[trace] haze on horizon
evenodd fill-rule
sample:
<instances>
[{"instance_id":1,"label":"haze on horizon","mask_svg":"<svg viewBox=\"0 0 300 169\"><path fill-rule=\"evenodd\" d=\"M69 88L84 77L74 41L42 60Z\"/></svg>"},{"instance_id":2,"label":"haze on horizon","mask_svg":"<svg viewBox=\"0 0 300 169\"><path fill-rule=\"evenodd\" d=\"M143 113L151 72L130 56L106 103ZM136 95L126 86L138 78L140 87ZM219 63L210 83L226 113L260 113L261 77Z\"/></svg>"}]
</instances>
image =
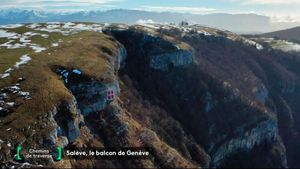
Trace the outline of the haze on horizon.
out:
<instances>
[{"instance_id":1,"label":"haze on horizon","mask_svg":"<svg viewBox=\"0 0 300 169\"><path fill-rule=\"evenodd\" d=\"M161 12L180 13L185 16L189 14L199 14L203 15L208 14L254 14L266 16L270 19L261 23L261 16L249 21L253 23L253 31L250 26L247 30L247 25L239 25L242 29L231 29L230 25L232 20L232 18L226 20L223 15L214 16L213 22L208 16L205 21L209 21L204 23L199 22L202 24L209 23L208 26L217 26L218 28L225 29L241 33L246 32L250 33L274 31L277 30L291 28L296 26L300 26L300 0L162 0L85 0L1 0L0 5L0 11L9 11L14 9L29 10L48 12L67 12L69 13L83 11L107 11L113 9L121 9L145 11L156 12ZM238 19L233 19L235 21L243 21L244 17L237 16ZM127 19L125 18L123 23L128 23ZM140 18L143 19L152 19L150 15L150 18ZM168 21L168 16L164 19ZM220 26L220 22L225 22ZM112 17L116 17L113 14ZM0 19L0 25L1 23L1 17ZM258 23L261 25L256 25Z\"/></svg>"},{"instance_id":2,"label":"haze on horizon","mask_svg":"<svg viewBox=\"0 0 300 169\"><path fill-rule=\"evenodd\" d=\"M81 11L119 9L133 9L160 12L170 12L187 13L198 14L221 13L229 13L233 14L240 13L254 13L271 17L273 22L296 22L296 21L300 22L300 0L199 0L150 0L80 0L1 0L0 5L0 9L18 8L23 9L27 9L51 11Z\"/></svg>"}]
</instances>

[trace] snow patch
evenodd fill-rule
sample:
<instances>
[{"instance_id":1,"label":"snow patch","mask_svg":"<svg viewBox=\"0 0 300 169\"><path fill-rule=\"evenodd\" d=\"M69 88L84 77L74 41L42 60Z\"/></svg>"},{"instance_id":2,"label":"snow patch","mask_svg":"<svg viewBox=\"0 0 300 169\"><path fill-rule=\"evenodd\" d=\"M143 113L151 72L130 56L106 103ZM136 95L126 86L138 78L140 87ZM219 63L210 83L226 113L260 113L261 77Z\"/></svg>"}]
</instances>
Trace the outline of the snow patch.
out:
<instances>
[{"instance_id":1,"label":"snow patch","mask_svg":"<svg viewBox=\"0 0 300 169\"><path fill-rule=\"evenodd\" d=\"M37 53L39 53L47 49L36 44L31 44L30 47L31 48Z\"/></svg>"},{"instance_id":2,"label":"snow patch","mask_svg":"<svg viewBox=\"0 0 300 169\"><path fill-rule=\"evenodd\" d=\"M30 56L27 54L20 57L20 59L22 61L17 62L15 65L16 68L20 68L18 67L27 63L31 60L32 60Z\"/></svg>"},{"instance_id":3,"label":"snow patch","mask_svg":"<svg viewBox=\"0 0 300 169\"><path fill-rule=\"evenodd\" d=\"M0 29L0 38L7 38L14 37L18 34L12 32L8 32L2 29Z\"/></svg>"},{"instance_id":4,"label":"snow patch","mask_svg":"<svg viewBox=\"0 0 300 169\"><path fill-rule=\"evenodd\" d=\"M10 76L10 73L5 73L1 75L0 73L1 79L2 79L6 78Z\"/></svg>"},{"instance_id":5,"label":"snow patch","mask_svg":"<svg viewBox=\"0 0 300 169\"><path fill-rule=\"evenodd\" d=\"M6 70L4 74L0 74L0 78L2 79L6 78L10 76L10 74L13 70L14 69L10 68Z\"/></svg>"},{"instance_id":6,"label":"snow patch","mask_svg":"<svg viewBox=\"0 0 300 169\"><path fill-rule=\"evenodd\" d=\"M274 48L279 49L285 52L292 52L292 51L296 52L300 52L300 44L295 43L283 40L278 40L275 45L273 45Z\"/></svg>"},{"instance_id":7,"label":"snow patch","mask_svg":"<svg viewBox=\"0 0 300 169\"><path fill-rule=\"evenodd\" d=\"M41 26L40 24L34 23L27 26L28 27L32 29L34 29Z\"/></svg>"},{"instance_id":8,"label":"snow patch","mask_svg":"<svg viewBox=\"0 0 300 169\"><path fill-rule=\"evenodd\" d=\"M197 32L198 34L202 34L206 36L211 36L211 34L203 30L198 30Z\"/></svg>"},{"instance_id":9,"label":"snow patch","mask_svg":"<svg viewBox=\"0 0 300 169\"><path fill-rule=\"evenodd\" d=\"M27 92L20 91L19 94L21 96L29 96L30 94L31 93Z\"/></svg>"},{"instance_id":10,"label":"snow patch","mask_svg":"<svg viewBox=\"0 0 300 169\"><path fill-rule=\"evenodd\" d=\"M68 22L64 24L63 28L70 28L70 27L75 25L75 23L69 22Z\"/></svg>"},{"instance_id":11,"label":"snow patch","mask_svg":"<svg viewBox=\"0 0 300 169\"><path fill-rule=\"evenodd\" d=\"M27 36L22 36L24 37L21 37L19 41L23 43L30 43L32 41L30 40L29 40Z\"/></svg>"},{"instance_id":12,"label":"snow patch","mask_svg":"<svg viewBox=\"0 0 300 169\"><path fill-rule=\"evenodd\" d=\"M7 29L16 28L24 26L23 24L10 24L6 25L0 25L0 28L6 28Z\"/></svg>"},{"instance_id":13,"label":"snow patch","mask_svg":"<svg viewBox=\"0 0 300 169\"><path fill-rule=\"evenodd\" d=\"M52 45L52 47L56 47L60 45L57 43L52 43L51 47Z\"/></svg>"},{"instance_id":14,"label":"snow patch","mask_svg":"<svg viewBox=\"0 0 300 169\"><path fill-rule=\"evenodd\" d=\"M16 104L13 102L7 102L6 104L11 107L12 107Z\"/></svg>"},{"instance_id":15,"label":"snow patch","mask_svg":"<svg viewBox=\"0 0 300 169\"><path fill-rule=\"evenodd\" d=\"M263 46L256 42L252 40L246 39L244 40L244 44L252 46L255 46L257 50L262 50L265 48Z\"/></svg>"},{"instance_id":16,"label":"snow patch","mask_svg":"<svg viewBox=\"0 0 300 169\"><path fill-rule=\"evenodd\" d=\"M68 23L47 23L47 26L42 28L38 28L34 30L37 30L49 32L58 32L63 34L64 35L70 35L78 33L82 31L89 31L102 32L102 30L103 26L99 24L77 24L70 22L66 22Z\"/></svg>"},{"instance_id":17,"label":"snow patch","mask_svg":"<svg viewBox=\"0 0 300 169\"><path fill-rule=\"evenodd\" d=\"M156 23L151 19L146 19L148 20L140 19L135 23L140 24L146 24L150 23L151 24Z\"/></svg>"}]
</instances>

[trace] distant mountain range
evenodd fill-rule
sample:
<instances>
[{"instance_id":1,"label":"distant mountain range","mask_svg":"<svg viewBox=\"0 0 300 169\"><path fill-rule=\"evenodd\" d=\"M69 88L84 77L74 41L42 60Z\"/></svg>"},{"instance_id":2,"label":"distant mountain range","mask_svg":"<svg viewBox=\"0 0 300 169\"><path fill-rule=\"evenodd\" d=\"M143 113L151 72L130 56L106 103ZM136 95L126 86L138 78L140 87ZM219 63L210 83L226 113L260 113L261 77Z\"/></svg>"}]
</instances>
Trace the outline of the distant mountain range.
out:
<instances>
[{"instance_id":1,"label":"distant mountain range","mask_svg":"<svg viewBox=\"0 0 300 169\"><path fill-rule=\"evenodd\" d=\"M203 25L232 31L238 33L262 33L285 29L297 26L300 26L300 23L288 23L290 22L282 23L272 23L269 17L253 14L231 14L219 13L202 15L177 13L161 12L162 13L134 10L117 9L105 11L93 11L71 12L50 12L30 10L12 9L14 10L0 10L0 24L28 23L45 22L65 21L80 22L97 22L118 23L133 24L140 20L150 20L155 22L170 23L178 23L182 21L186 21Z\"/></svg>"},{"instance_id":2,"label":"distant mountain range","mask_svg":"<svg viewBox=\"0 0 300 169\"><path fill-rule=\"evenodd\" d=\"M286 40L294 42L296 42L300 43L300 27L296 27L294 28L278 31L272 32L270 33L262 34L262 36L267 37L277 38Z\"/></svg>"}]
</instances>

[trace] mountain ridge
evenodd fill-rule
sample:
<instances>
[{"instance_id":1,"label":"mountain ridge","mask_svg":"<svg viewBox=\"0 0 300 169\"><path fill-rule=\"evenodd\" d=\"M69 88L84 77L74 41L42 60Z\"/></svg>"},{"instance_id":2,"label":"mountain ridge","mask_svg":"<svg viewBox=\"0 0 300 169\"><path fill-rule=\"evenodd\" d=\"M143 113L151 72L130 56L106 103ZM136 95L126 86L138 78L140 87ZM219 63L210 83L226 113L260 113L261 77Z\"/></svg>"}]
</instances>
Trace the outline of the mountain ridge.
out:
<instances>
[{"instance_id":1,"label":"mountain ridge","mask_svg":"<svg viewBox=\"0 0 300 169\"><path fill-rule=\"evenodd\" d=\"M196 23L206 25L210 27L215 27L221 29L229 30L238 33L254 33L269 32L290 27L299 25L299 23L288 23L290 24L278 23L274 24L271 22L269 17L250 13L251 14L231 14L221 13L205 14L201 15L197 14L162 12L156 12L137 10L119 9L115 9L104 11L90 11L68 12L57 12L45 11L27 10L16 9L12 10L0 10L0 24L4 24L48 22L62 21L65 22L71 21L72 22L99 22L116 23L135 24L139 20L153 20L154 22L167 23L173 23L177 24L183 21L187 21L192 23ZM233 23L239 24L239 27L231 26L235 24Z\"/></svg>"},{"instance_id":2,"label":"mountain ridge","mask_svg":"<svg viewBox=\"0 0 300 169\"><path fill-rule=\"evenodd\" d=\"M6 167L27 165L57 168L87 167L110 168L122 167L127 168L207 168L228 167L292 168L299 167L299 144L300 118L298 101L300 97L300 76L298 55L279 51L234 33L197 25L147 24L126 25L120 24L71 23L56 22L40 24L11 25L2 29L6 38L2 38L1 51L6 55L0 55L0 62L5 62L3 72L9 76L1 76L0 87L1 115L0 119L1 141L0 165ZM153 147L153 158L142 160L81 160L65 158L61 161L29 159L25 162L17 162L13 157L14 150L19 145L26 147L52 148L58 146L68 149L123 147ZM16 67L15 60L21 59L23 54L32 59Z\"/></svg>"}]
</instances>

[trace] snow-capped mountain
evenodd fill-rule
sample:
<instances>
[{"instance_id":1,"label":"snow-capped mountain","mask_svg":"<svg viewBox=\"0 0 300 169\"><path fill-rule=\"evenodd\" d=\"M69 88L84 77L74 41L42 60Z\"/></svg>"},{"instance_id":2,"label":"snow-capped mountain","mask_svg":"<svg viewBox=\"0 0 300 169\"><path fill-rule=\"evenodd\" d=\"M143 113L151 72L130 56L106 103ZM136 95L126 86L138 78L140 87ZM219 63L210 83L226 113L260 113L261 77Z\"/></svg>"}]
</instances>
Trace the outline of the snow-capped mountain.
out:
<instances>
[{"instance_id":1,"label":"snow-capped mountain","mask_svg":"<svg viewBox=\"0 0 300 169\"><path fill-rule=\"evenodd\" d=\"M280 24L276 23L276 27L271 22L269 17L253 14L231 14L219 13L203 15L178 13L160 12L162 13L145 11L133 10L117 9L105 11L89 11L67 12L56 12L28 10L14 9L10 9L8 10L0 10L0 24L27 23L48 22L59 21L68 22L66 21L79 22L97 22L118 23L133 24L140 20L147 20L151 19L155 22L168 23L178 23L182 21L187 21L191 23L196 23L207 26L228 30L239 33L260 33L274 31L279 29L283 29L295 26L299 23ZM238 27L235 25L239 25Z\"/></svg>"}]
</instances>

